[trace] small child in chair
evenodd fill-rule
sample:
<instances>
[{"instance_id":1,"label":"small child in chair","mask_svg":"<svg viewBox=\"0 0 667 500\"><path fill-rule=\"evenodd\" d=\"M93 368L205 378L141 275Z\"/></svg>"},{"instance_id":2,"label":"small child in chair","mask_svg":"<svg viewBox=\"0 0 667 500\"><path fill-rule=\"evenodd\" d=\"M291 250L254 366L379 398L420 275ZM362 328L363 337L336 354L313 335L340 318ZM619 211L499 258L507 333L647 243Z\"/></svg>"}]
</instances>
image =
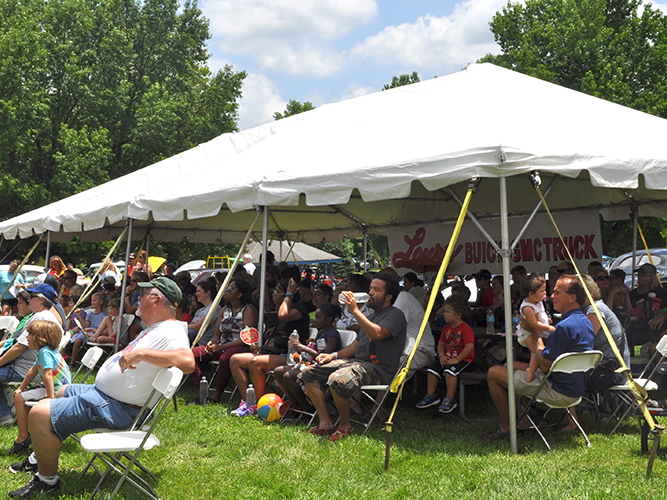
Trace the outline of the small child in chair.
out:
<instances>
[{"instance_id":1,"label":"small child in chair","mask_svg":"<svg viewBox=\"0 0 667 500\"><path fill-rule=\"evenodd\" d=\"M18 436L8 454L17 454L31 446L31 440L28 428L28 409L25 404L26 401L38 401L45 398L53 399L59 388L63 385L71 383L71 373L66 363L58 350L62 335L60 327L55 323L48 321L34 321L27 326L29 348L38 351L37 359L26 375L20 386L14 393L14 398L18 429ZM42 377L44 386L26 390L29 384L38 374Z\"/></svg>"},{"instance_id":2,"label":"small child in chair","mask_svg":"<svg viewBox=\"0 0 667 500\"><path fill-rule=\"evenodd\" d=\"M447 323L443 329L437 349L438 359L428 368L427 395L417 404L417 408L426 408L437 405L442 401L436 395L438 382L444 377L446 385L446 396L439 408L440 413L449 413L457 407L457 402L455 398L459 374L468 368L474 359L474 334L472 329L465 321L469 314L469 306L467 300L461 295L452 295L445 300L444 317Z\"/></svg>"}]
</instances>

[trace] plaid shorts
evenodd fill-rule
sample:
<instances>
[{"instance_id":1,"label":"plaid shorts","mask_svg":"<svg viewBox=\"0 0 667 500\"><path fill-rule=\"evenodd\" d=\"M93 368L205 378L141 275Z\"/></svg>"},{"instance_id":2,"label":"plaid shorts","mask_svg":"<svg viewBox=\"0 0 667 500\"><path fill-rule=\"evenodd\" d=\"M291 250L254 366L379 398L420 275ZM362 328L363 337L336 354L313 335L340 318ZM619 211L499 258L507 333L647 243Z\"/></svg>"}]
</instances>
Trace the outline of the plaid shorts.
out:
<instances>
[{"instance_id":1,"label":"plaid shorts","mask_svg":"<svg viewBox=\"0 0 667 500\"><path fill-rule=\"evenodd\" d=\"M373 385L382 383L380 375L375 369L373 363L364 361L341 359L322 365L314 364L305 368L298 376L303 383L312 385L317 387L321 390L325 390L327 385L334 392L343 398L350 399L358 392L361 386L366 385Z\"/></svg>"}]
</instances>

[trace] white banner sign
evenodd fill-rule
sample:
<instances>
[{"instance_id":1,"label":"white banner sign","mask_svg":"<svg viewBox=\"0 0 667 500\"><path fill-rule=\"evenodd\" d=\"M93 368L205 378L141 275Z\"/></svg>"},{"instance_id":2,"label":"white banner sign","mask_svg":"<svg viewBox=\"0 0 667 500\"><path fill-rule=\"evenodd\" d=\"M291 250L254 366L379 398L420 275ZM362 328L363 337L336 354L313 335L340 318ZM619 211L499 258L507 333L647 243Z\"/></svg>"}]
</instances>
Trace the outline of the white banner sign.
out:
<instances>
[{"instance_id":1,"label":"white banner sign","mask_svg":"<svg viewBox=\"0 0 667 500\"><path fill-rule=\"evenodd\" d=\"M418 272L437 271L443 258L455 224L418 225L388 230L391 265L402 271L414 270ZM526 267L528 272L547 273L550 266L568 259L567 252L547 214L538 214L533 220L514 250L511 267L520 264ZM587 264L592 260L602 260L602 251L598 211L555 213L554 217L567 246L581 271L585 272ZM484 268L495 274L502 274L502 263L499 255L473 222L466 220L463 226L447 272L449 275L472 274ZM481 221L482 226L501 248L500 219ZM526 222L528 217L509 218L510 239L514 239Z\"/></svg>"}]
</instances>

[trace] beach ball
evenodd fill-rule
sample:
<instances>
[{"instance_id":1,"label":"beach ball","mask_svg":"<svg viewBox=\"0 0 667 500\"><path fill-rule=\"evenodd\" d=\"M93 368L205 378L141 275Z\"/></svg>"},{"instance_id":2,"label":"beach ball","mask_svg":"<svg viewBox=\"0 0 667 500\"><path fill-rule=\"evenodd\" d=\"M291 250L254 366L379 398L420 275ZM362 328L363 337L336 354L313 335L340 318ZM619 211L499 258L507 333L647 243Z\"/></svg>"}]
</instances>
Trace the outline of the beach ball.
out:
<instances>
[{"instance_id":1,"label":"beach ball","mask_svg":"<svg viewBox=\"0 0 667 500\"><path fill-rule=\"evenodd\" d=\"M278 420L281 418L280 412L280 408L284 401L276 394L270 393L262 396L257 403L257 414L262 418L270 422Z\"/></svg>"}]
</instances>

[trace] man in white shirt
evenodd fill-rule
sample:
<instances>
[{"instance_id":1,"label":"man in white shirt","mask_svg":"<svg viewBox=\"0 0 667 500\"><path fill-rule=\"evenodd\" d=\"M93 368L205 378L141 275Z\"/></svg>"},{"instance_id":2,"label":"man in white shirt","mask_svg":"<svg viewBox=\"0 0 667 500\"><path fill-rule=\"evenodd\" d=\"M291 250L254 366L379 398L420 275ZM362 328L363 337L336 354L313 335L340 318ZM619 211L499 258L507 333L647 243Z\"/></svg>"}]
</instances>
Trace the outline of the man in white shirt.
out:
<instances>
[{"instance_id":1,"label":"man in white shirt","mask_svg":"<svg viewBox=\"0 0 667 500\"><path fill-rule=\"evenodd\" d=\"M248 275L252 276L254 273L256 269L256 267L254 263L252 263L253 258L251 254L244 254L243 258L244 264L244 268L248 274Z\"/></svg>"},{"instance_id":2,"label":"man in white shirt","mask_svg":"<svg viewBox=\"0 0 667 500\"><path fill-rule=\"evenodd\" d=\"M9 493L9 497L26 498L39 493L60 490L62 483L57 475L58 461L62 440L74 433L100 427L116 430L129 429L149 394L153 381L160 369L175 366L187 374L192 372L196 365L187 340L187 325L175 319L176 306L181 299L181 291L174 281L161 277L138 285L143 289L139 304L139 314L147 326L124 350L109 358L100 369L93 386L76 384L61 387L53 400L43 400L31 410L29 423L36 463L29 457L22 462L13 464L10 471L39 471L27 485ZM126 370L135 370L137 386L126 384L125 375Z\"/></svg>"}]
</instances>

